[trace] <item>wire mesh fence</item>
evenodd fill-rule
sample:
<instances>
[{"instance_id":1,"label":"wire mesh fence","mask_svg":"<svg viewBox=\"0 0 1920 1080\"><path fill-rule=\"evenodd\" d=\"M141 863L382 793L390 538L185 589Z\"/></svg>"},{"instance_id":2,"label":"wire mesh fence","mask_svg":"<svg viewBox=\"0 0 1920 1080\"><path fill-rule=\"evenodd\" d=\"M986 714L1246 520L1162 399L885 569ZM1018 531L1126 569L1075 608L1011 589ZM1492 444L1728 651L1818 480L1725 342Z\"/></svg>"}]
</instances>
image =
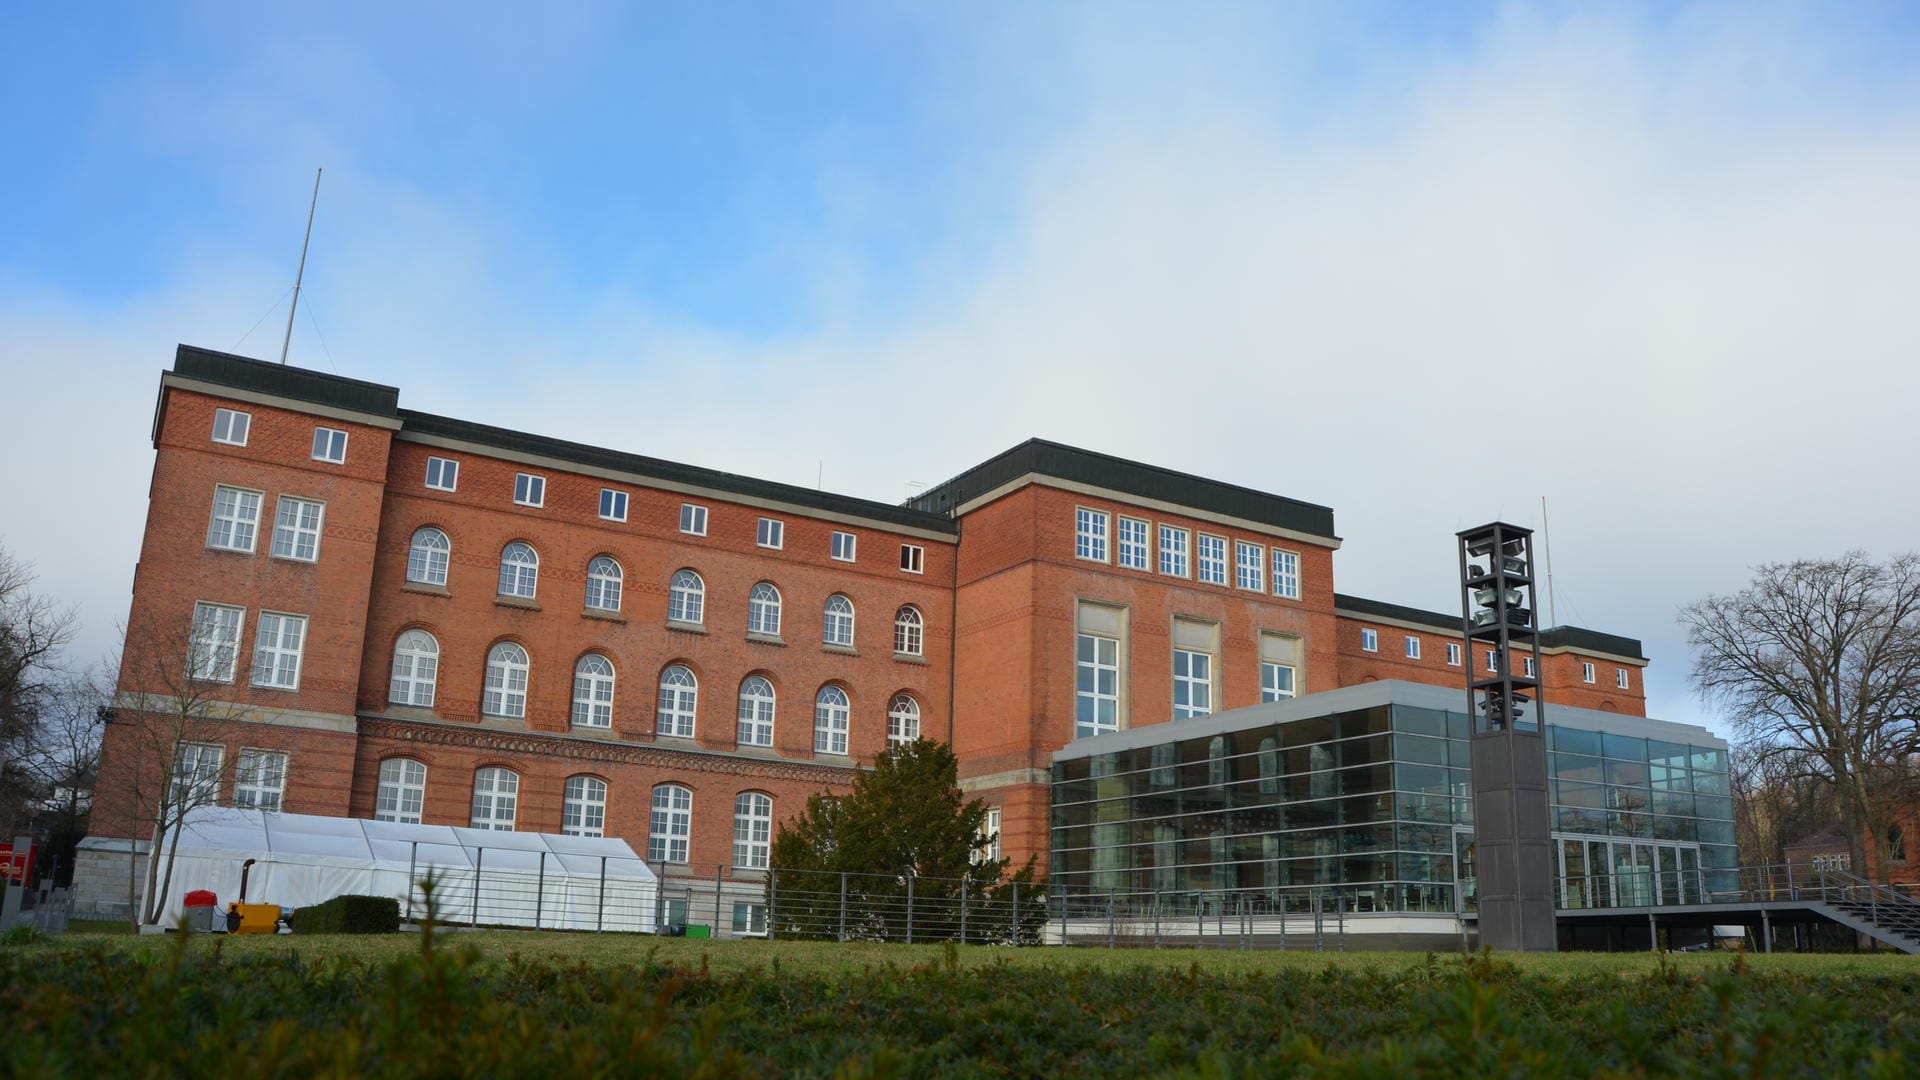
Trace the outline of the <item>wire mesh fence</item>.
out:
<instances>
[{"instance_id":1,"label":"wire mesh fence","mask_svg":"<svg viewBox=\"0 0 1920 1080\"><path fill-rule=\"evenodd\" d=\"M971 879L775 869L769 872L767 899L770 936L794 939L921 942L946 941L983 944L1027 945L1040 943L1051 917L1044 885L1015 881L996 883Z\"/></svg>"}]
</instances>

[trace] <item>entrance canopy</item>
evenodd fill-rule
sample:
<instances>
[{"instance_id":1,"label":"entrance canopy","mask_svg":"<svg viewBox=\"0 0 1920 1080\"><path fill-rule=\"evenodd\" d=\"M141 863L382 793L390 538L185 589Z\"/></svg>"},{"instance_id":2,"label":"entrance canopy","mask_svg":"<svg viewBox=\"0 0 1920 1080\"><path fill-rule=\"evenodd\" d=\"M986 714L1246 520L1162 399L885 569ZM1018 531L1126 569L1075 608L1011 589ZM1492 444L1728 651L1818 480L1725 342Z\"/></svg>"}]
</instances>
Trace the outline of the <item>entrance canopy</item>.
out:
<instances>
[{"instance_id":1,"label":"entrance canopy","mask_svg":"<svg viewBox=\"0 0 1920 1080\"><path fill-rule=\"evenodd\" d=\"M202 888L216 892L221 906L240 897L244 869L246 901L298 908L348 894L394 897L405 915L425 916L425 899L417 883L431 875L436 916L443 922L573 929L652 930L658 879L627 843L620 839L499 831L272 812L226 807L200 807L189 812L181 829L162 922L169 926L181 917L185 893ZM165 876L168 844L162 845L159 871Z\"/></svg>"}]
</instances>

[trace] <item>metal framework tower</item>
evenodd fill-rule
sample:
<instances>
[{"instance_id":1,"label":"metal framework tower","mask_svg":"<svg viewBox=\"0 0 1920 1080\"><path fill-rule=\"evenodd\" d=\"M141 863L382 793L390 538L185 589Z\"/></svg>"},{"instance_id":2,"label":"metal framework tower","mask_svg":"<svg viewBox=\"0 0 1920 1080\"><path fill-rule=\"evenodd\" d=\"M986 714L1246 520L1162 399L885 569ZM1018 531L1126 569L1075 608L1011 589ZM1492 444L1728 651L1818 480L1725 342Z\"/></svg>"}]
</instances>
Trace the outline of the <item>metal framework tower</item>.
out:
<instances>
[{"instance_id":1,"label":"metal framework tower","mask_svg":"<svg viewBox=\"0 0 1920 1080\"><path fill-rule=\"evenodd\" d=\"M1540 698L1540 667L1531 530L1499 521L1458 533L1469 711L1480 940L1492 948L1550 952L1557 947L1547 762Z\"/></svg>"}]
</instances>

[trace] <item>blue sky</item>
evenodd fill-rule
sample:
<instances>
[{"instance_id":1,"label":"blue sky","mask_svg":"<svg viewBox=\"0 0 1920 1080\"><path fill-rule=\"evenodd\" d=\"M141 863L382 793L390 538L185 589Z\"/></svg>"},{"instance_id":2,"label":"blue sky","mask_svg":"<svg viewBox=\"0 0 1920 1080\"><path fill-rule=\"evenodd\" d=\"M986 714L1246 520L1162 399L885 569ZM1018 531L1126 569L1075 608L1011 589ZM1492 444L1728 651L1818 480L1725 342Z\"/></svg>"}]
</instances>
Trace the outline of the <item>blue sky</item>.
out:
<instances>
[{"instance_id":1,"label":"blue sky","mask_svg":"<svg viewBox=\"0 0 1920 1080\"><path fill-rule=\"evenodd\" d=\"M0 541L39 567L43 588L81 604L87 651L104 650L125 608L152 454L143 437L157 375L178 341L275 357L314 167L326 167L293 362L399 385L409 406L890 500L1035 433L1332 505L1348 542L1337 563L1342 590L1440 609L1452 603L1450 532L1497 515L1531 522L1550 496L1561 619L1645 638L1656 714L1694 720L1676 605L1739 585L1758 562L1914 545L1920 328L1912 268L1920 263L1920 6L1909 4L1347 4L593 5L335 5L306 12L237 4L17 6L0 15L0 206L0 361L15 391L0 403L0 455L57 464L13 475L16 497ZM1474 388L1517 379L1535 404L1509 417ZM1523 452L1458 434L1463 418L1531 437Z\"/></svg>"}]
</instances>

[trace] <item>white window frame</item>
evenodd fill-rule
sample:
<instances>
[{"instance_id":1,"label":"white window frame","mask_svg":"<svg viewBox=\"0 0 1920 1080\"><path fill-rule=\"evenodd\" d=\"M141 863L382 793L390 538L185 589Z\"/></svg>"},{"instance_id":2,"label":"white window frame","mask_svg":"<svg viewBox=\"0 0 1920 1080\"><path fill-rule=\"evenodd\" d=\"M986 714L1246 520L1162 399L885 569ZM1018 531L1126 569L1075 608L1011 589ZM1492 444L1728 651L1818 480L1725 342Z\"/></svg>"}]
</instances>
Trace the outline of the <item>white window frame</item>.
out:
<instances>
[{"instance_id":1,"label":"white window frame","mask_svg":"<svg viewBox=\"0 0 1920 1080\"><path fill-rule=\"evenodd\" d=\"M313 438L311 460L335 464L344 464L346 458L348 438L349 433L345 430L316 425Z\"/></svg>"},{"instance_id":2,"label":"white window frame","mask_svg":"<svg viewBox=\"0 0 1920 1080\"><path fill-rule=\"evenodd\" d=\"M1378 632L1371 628L1361 628L1360 638L1362 650L1368 652L1378 652Z\"/></svg>"},{"instance_id":3,"label":"white window frame","mask_svg":"<svg viewBox=\"0 0 1920 1080\"><path fill-rule=\"evenodd\" d=\"M1446 647L1446 663L1450 666L1460 666L1462 661L1462 648L1459 642L1447 642Z\"/></svg>"},{"instance_id":4,"label":"white window frame","mask_svg":"<svg viewBox=\"0 0 1920 1080\"><path fill-rule=\"evenodd\" d=\"M733 833L733 868L747 870L766 870L769 866L773 816L773 801L770 795L756 791L740 792L736 797Z\"/></svg>"},{"instance_id":5,"label":"white window frame","mask_svg":"<svg viewBox=\"0 0 1920 1080\"><path fill-rule=\"evenodd\" d=\"M232 683L236 679L239 644L244 635L245 607L200 601L195 604L190 632L187 662L189 679L203 682Z\"/></svg>"},{"instance_id":6,"label":"white window frame","mask_svg":"<svg viewBox=\"0 0 1920 1080\"><path fill-rule=\"evenodd\" d=\"M986 807L986 812L982 821L982 846L985 852L985 861L990 864L998 862L1002 856L1002 808L997 806Z\"/></svg>"},{"instance_id":7,"label":"white window frame","mask_svg":"<svg viewBox=\"0 0 1920 1080\"><path fill-rule=\"evenodd\" d=\"M784 546L784 521L776 518L762 517L757 519L756 532L756 547L774 550L782 550Z\"/></svg>"},{"instance_id":8,"label":"white window frame","mask_svg":"<svg viewBox=\"0 0 1920 1080\"><path fill-rule=\"evenodd\" d=\"M1210 653L1198 650L1175 648L1173 652L1172 719L1180 720L1212 715L1214 656Z\"/></svg>"},{"instance_id":9,"label":"white window frame","mask_svg":"<svg viewBox=\"0 0 1920 1080\"><path fill-rule=\"evenodd\" d=\"M226 747L220 744L181 741L176 744L168 776L167 801L175 810L217 804Z\"/></svg>"},{"instance_id":10,"label":"white window frame","mask_svg":"<svg viewBox=\"0 0 1920 1080\"><path fill-rule=\"evenodd\" d=\"M704 581L698 573L688 568L681 568L670 578L668 615L669 621L693 625L704 625Z\"/></svg>"},{"instance_id":11,"label":"white window frame","mask_svg":"<svg viewBox=\"0 0 1920 1080\"><path fill-rule=\"evenodd\" d=\"M1294 666L1273 661L1262 660L1260 665L1261 677L1261 702L1291 699L1297 695L1297 672ZM1284 680L1279 677L1282 672L1286 673ZM1279 684L1283 681L1286 685L1284 687Z\"/></svg>"},{"instance_id":12,"label":"white window frame","mask_svg":"<svg viewBox=\"0 0 1920 1080\"><path fill-rule=\"evenodd\" d=\"M587 571L584 604L587 609L619 613L622 601L623 569L619 562L609 555L598 555L589 561Z\"/></svg>"},{"instance_id":13,"label":"white window frame","mask_svg":"<svg viewBox=\"0 0 1920 1080\"><path fill-rule=\"evenodd\" d=\"M752 901L734 901L732 911L732 930L736 937L765 937L767 933L767 925L766 904Z\"/></svg>"},{"instance_id":14,"label":"white window frame","mask_svg":"<svg viewBox=\"0 0 1920 1080\"><path fill-rule=\"evenodd\" d=\"M603 520L625 523L628 519L629 493L618 489L602 488L600 493L599 510L599 517Z\"/></svg>"},{"instance_id":15,"label":"white window frame","mask_svg":"<svg viewBox=\"0 0 1920 1080\"><path fill-rule=\"evenodd\" d=\"M469 828L498 831L515 831L520 777L514 770L500 766L491 766L476 769L474 777Z\"/></svg>"},{"instance_id":16,"label":"white window frame","mask_svg":"<svg viewBox=\"0 0 1920 1080\"><path fill-rule=\"evenodd\" d=\"M888 714L887 742L889 747L911 743L920 737L922 712L918 702L911 694L901 693L895 695L889 704Z\"/></svg>"},{"instance_id":17,"label":"white window frame","mask_svg":"<svg viewBox=\"0 0 1920 1080\"><path fill-rule=\"evenodd\" d=\"M1146 571L1151 571L1152 525L1147 520L1121 515L1117 519L1115 531L1115 565L1124 568Z\"/></svg>"},{"instance_id":18,"label":"white window frame","mask_svg":"<svg viewBox=\"0 0 1920 1080\"><path fill-rule=\"evenodd\" d=\"M1296 600L1301 599L1300 557L1298 552L1275 547L1270 549L1272 594L1279 598Z\"/></svg>"},{"instance_id":19,"label":"white window frame","mask_svg":"<svg viewBox=\"0 0 1920 1080\"><path fill-rule=\"evenodd\" d=\"M679 530L682 534L706 537L708 528L708 507L700 504L682 503L680 511Z\"/></svg>"},{"instance_id":20,"label":"white window frame","mask_svg":"<svg viewBox=\"0 0 1920 1080\"><path fill-rule=\"evenodd\" d=\"M245 411L222 408L215 408L210 441L220 444L242 447L247 446L250 433L251 414ZM236 423L238 428L237 435L234 430Z\"/></svg>"},{"instance_id":21,"label":"white window frame","mask_svg":"<svg viewBox=\"0 0 1920 1080\"><path fill-rule=\"evenodd\" d=\"M777 587L770 582L762 581L756 583L749 593L748 633L779 637L781 618L781 596Z\"/></svg>"},{"instance_id":22,"label":"white window frame","mask_svg":"<svg viewBox=\"0 0 1920 1080\"><path fill-rule=\"evenodd\" d=\"M816 695L814 738L814 750L816 754L848 755L850 742L850 698L844 689L833 685L822 686Z\"/></svg>"},{"instance_id":23,"label":"white window frame","mask_svg":"<svg viewBox=\"0 0 1920 1080\"><path fill-rule=\"evenodd\" d=\"M822 639L823 645L850 649L854 647L855 625L855 609L851 600L843 594L835 593L827 599L823 612Z\"/></svg>"},{"instance_id":24,"label":"white window frame","mask_svg":"<svg viewBox=\"0 0 1920 1080\"><path fill-rule=\"evenodd\" d=\"M428 456L423 487L427 489L448 492L453 492L457 490L459 464L458 460L432 456Z\"/></svg>"},{"instance_id":25,"label":"white window frame","mask_svg":"<svg viewBox=\"0 0 1920 1080\"><path fill-rule=\"evenodd\" d=\"M736 739L739 745L769 747L773 745L775 716L777 708L777 692L768 678L755 674L743 679L739 692Z\"/></svg>"},{"instance_id":26,"label":"white window frame","mask_svg":"<svg viewBox=\"0 0 1920 1080\"><path fill-rule=\"evenodd\" d=\"M1122 667L1119 639L1082 631L1076 634L1076 697L1075 738L1087 737L1117 730L1121 727L1120 698ZM1112 723L1103 722L1100 717L1102 702L1112 705ZM1100 690L1102 672L1111 673L1113 688L1111 692ZM1089 660L1082 657L1084 643L1091 643L1093 658ZM1082 704L1089 705L1090 720L1081 720L1080 714ZM1102 657L1102 651L1108 646L1113 655L1111 663Z\"/></svg>"},{"instance_id":27,"label":"white window frame","mask_svg":"<svg viewBox=\"0 0 1920 1080\"><path fill-rule=\"evenodd\" d=\"M1161 575L1183 578L1190 578L1190 531L1162 523L1158 528L1158 570Z\"/></svg>"},{"instance_id":28,"label":"white window frame","mask_svg":"<svg viewBox=\"0 0 1920 1080\"><path fill-rule=\"evenodd\" d=\"M233 807L278 812L283 810L289 755L284 751L242 747L237 756L233 785L232 803Z\"/></svg>"},{"instance_id":29,"label":"white window frame","mask_svg":"<svg viewBox=\"0 0 1920 1080\"><path fill-rule=\"evenodd\" d=\"M395 641L388 693L389 704L431 709L435 699L439 645L436 638L428 631L415 627L402 632Z\"/></svg>"},{"instance_id":30,"label":"white window frame","mask_svg":"<svg viewBox=\"0 0 1920 1080\"><path fill-rule=\"evenodd\" d=\"M833 560L852 563L857 561L857 534L836 530L831 533L830 548L830 556Z\"/></svg>"},{"instance_id":31,"label":"white window frame","mask_svg":"<svg viewBox=\"0 0 1920 1080\"><path fill-rule=\"evenodd\" d=\"M1405 659L1418 660L1422 659L1422 649L1420 637L1414 635L1405 635L1403 648Z\"/></svg>"},{"instance_id":32,"label":"white window frame","mask_svg":"<svg viewBox=\"0 0 1920 1080\"><path fill-rule=\"evenodd\" d=\"M1486 670L1490 673L1499 673L1498 650L1490 649L1486 651Z\"/></svg>"},{"instance_id":33,"label":"white window frame","mask_svg":"<svg viewBox=\"0 0 1920 1080\"><path fill-rule=\"evenodd\" d=\"M1538 678L1537 666L1533 655L1522 656L1523 664L1524 677L1529 678Z\"/></svg>"},{"instance_id":34,"label":"white window frame","mask_svg":"<svg viewBox=\"0 0 1920 1080\"><path fill-rule=\"evenodd\" d=\"M1597 680L1597 670L1595 664L1590 661L1582 662L1583 682L1587 684L1595 684Z\"/></svg>"},{"instance_id":35,"label":"white window frame","mask_svg":"<svg viewBox=\"0 0 1920 1080\"><path fill-rule=\"evenodd\" d=\"M647 862L685 864L689 859L693 795L691 790L681 785L667 783L656 785L652 790L648 835Z\"/></svg>"},{"instance_id":36,"label":"white window frame","mask_svg":"<svg viewBox=\"0 0 1920 1080\"><path fill-rule=\"evenodd\" d=\"M481 715L512 719L524 719L530 678L530 653L516 642L502 641L491 646L486 657Z\"/></svg>"},{"instance_id":37,"label":"white window frame","mask_svg":"<svg viewBox=\"0 0 1920 1080\"><path fill-rule=\"evenodd\" d=\"M1266 549L1263 545L1242 541L1235 541L1233 546L1234 556L1234 582L1237 589L1265 593L1265 569Z\"/></svg>"},{"instance_id":38,"label":"white window frame","mask_svg":"<svg viewBox=\"0 0 1920 1080\"><path fill-rule=\"evenodd\" d=\"M1109 562L1110 517L1108 512L1087 507L1075 507L1075 558L1103 563Z\"/></svg>"},{"instance_id":39,"label":"white window frame","mask_svg":"<svg viewBox=\"0 0 1920 1080\"><path fill-rule=\"evenodd\" d=\"M414 759L402 757L393 757L382 760L379 770L374 820L418 824L422 819L428 770L425 764Z\"/></svg>"},{"instance_id":40,"label":"white window frame","mask_svg":"<svg viewBox=\"0 0 1920 1080\"><path fill-rule=\"evenodd\" d=\"M540 474L516 473L513 494L513 504L537 508L544 506L544 495L546 483L546 477Z\"/></svg>"},{"instance_id":41,"label":"white window frame","mask_svg":"<svg viewBox=\"0 0 1920 1080\"><path fill-rule=\"evenodd\" d=\"M924 573L924 547L920 545L902 544L901 549L900 568L902 572L919 575Z\"/></svg>"},{"instance_id":42,"label":"white window frame","mask_svg":"<svg viewBox=\"0 0 1920 1080\"><path fill-rule=\"evenodd\" d=\"M250 684L257 688L288 690L298 690L304 644L307 636L308 622L307 616L263 610L259 613L256 634L256 644L251 660Z\"/></svg>"},{"instance_id":43,"label":"white window frame","mask_svg":"<svg viewBox=\"0 0 1920 1080\"><path fill-rule=\"evenodd\" d=\"M894 637L894 652L898 655L920 657L924 655L924 617L917 607L904 604L896 613Z\"/></svg>"},{"instance_id":44,"label":"white window frame","mask_svg":"<svg viewBox=\"0 0 1920 1080\"><path fill-rule=\"evenodd\" d=\"M1619 667L1616 670L1616 687L1620 689L1630 689L1631 685L1629 668Z\"/></svg>"},{"instance_id":45,"label":"white window frame","mask_svg":"<svg viewBox=\"0 0 1920 1080\"><path fill-rule=\"evenodd\" d=\"M1196 581L1224 586L1230 585L1229 568L1230 543L1226 537L1211 534L1201 533L1196 536L1195 551Z\"/></svg>"},{"instance_id":46,"label":"white window frame","mask_svg":"<svg viewBox=\"0 0 1920 1080\"><path fill-rule=\"evenodd\" d=\"M562 834L587 837L603 837L605 832L608 786L606 781L598 777L585 774L576 774L566 779L563 788Z\"/></svg>"},{"instance_id":47,"label":"white window frame","mask_svg":"<svg viewBox=\"0 0 1920 1080\"><path fill-rule=\"evenodd\" d=\"M264 499L263 492L226 485L216 485L215 493L207 535L206 546L213 549L251 554L255 551ZM222 497L232 495L230 506L223 508ZM244 544L239 542L244 528Z\"/></svg>"},{"instance_id":48,"label":"white window frame","mask_svg":"<svg viewBox=\"0 0 1920 1080\"><path fill-rule=\"evenodd\" d=\"M515 540L504 546L500 556L500 570L496 596L532 601L537 598L539 559L537 550L528 542ZM523 549L527 558L519 558L516 549Z\"/></svg>"},{"instance_id":49,"label":"white window frame","mask_svg":"<svg viewBox=\"0 0 1920 1080\"><path fill-rule=\"evenodd\" d=\"M684 664L670 664L662 670L656 700L655 732L657 736L677 738L693 738L696 730L698 699L698 677Z\"/></svg>"},{"instance_id":50,"label":"white window frame","mask_svg":"<svg viewBox=\"0 0 1920 1080\"><path fill-rule=\"evenodd\" d=\"M445 531L431 525L416 530L410 538L406 576L408 582L446 588L450 567L451 543ZM441 546L435 546L429 537L426 543L421 542L429 533L438 538Z\"/></svg>"},{"instance_id":51,"label":"white window frame","mask_svg":"<svg viewBox=\"0 0 1920 1080\"><path fill-rule=\"evenodd\" d=\"M317 562L324 525L326 504L322 501L284 495L277 496L273 536L270 545L270 557L305 562ZM288 511L292 510L292 520L288 519ZM310 509L311 521L306 520Z\"/></svg>"},{"instance_id":52,"label":"white window frame","mask_svg":"<svg viewBox=\"0 0 1920 1080\"><path fill-rule=\"evenodd\" d=\"M588 653L578 660L574 671L571 722L574 728L611 729L616 680L616 670L611 660L601 653Z\"/></svg>"}]
</instances>

